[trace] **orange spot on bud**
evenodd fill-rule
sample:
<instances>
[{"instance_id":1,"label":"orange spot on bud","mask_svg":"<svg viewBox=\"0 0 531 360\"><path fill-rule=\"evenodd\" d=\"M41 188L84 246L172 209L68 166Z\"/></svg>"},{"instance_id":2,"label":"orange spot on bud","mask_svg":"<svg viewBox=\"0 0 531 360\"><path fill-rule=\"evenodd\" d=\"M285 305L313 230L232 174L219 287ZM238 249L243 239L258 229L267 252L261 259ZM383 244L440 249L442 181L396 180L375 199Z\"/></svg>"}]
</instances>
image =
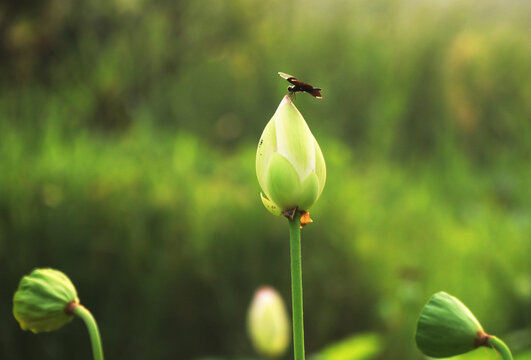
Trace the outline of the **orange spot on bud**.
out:
<instances>
[{"instance_id":1,"label":"orange spot on bud","mask_svg":"<svg viewBox=\"0 0 531 360\"><path fill-rule=\"evenodd\" d=\"M300 226L302 228L308 224L313 222L309 215L309 212L304 211L301 216L300 223L301 223Z\"/></svg>"}]
</instances>

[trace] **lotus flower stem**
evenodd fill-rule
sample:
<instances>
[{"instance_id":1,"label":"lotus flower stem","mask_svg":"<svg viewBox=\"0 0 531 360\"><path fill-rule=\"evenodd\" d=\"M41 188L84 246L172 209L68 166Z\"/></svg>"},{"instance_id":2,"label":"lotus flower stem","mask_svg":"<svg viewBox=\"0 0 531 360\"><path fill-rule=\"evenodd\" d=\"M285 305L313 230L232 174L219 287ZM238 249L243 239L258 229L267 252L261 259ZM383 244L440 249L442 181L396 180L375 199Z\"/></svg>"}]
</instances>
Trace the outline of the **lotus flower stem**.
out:
<instances>
[{"instance_id":1,"label":"lotus flower stem","mask_svg":"<svg viewBox=\"0 0 531 360\"><path fill-rule=\"evenodd\" d=\"M90 336L92 347L94 360L103 360L103 353L100 336L97 324L94 318L88 309L81 305L77 305L74 310L74 314L82 318L86 325Z\"/></svg>"},{"instance_id":2,"label":"lotus flower stem","mask_svg":"<svg viewBox=\"0 0 531 360\"><path fill-rule=\"evenodd\" d=\"M501 359L506 360L513 360L513 358L510 350L505 343L495 336L490 336L488 343L501 357Z\"/></svg>"},{"instance_id":3,"label":"lotus flower stem","mask_svg":"<svg viewBox=\"0 0 531 360\"><path fill-rule=\"evenodd\" d=\"M291 277L292 291L292 307L293 329L294 360L305 360L304 349L304 338L303 315L303 302L302 279L301 252L300 221L301 214L297 211L295 215L289 222L290 240Z\"/></svg>"}]
</instances>

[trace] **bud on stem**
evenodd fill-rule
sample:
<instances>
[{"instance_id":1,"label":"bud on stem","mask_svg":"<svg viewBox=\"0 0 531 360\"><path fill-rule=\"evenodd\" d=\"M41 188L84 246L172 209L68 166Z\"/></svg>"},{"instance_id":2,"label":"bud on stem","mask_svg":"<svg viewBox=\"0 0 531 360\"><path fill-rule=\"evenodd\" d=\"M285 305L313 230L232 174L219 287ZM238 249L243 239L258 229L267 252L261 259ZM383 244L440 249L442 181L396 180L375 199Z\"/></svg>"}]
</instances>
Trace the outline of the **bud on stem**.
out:
<instances>
[{"instance_id":1,"label":"bud on stem","mask_svg":"<svg viewBox=\"0 0 531 360\"><path fill-rule=\"evenodd\" d=\"M282 355L286 350L288 346L290 338L290 326L285 306L283 300L276 290L270 287L262 287L256 291L248 313L248 328L250 337L257 352L268 357L274 357Z\"/></svg>"},{"instance_id":2,"label":"bud on stem","mask_svg":"<svg viewBox=\"0 0 531 360\"><path fill-rule=\"evenodd\" d=\"M285 96L278 107L275 113L265 128L259 142L256 158L256 170L259 183L264 193L261 197L265 207L275 215L280 215L285 211L296 209L300 211L307 211L318 199L324 187L326 176L326 168L323 156L320 148L303 117L288 96Z\"/></svg>"}]
</instances>

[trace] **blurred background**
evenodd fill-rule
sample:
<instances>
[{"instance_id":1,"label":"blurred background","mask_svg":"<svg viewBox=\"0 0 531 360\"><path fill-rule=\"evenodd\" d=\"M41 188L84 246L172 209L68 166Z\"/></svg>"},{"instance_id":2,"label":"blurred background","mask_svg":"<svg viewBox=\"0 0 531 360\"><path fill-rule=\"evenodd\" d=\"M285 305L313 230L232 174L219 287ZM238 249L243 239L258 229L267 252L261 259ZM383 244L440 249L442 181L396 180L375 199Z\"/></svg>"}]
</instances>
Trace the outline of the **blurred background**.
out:
<instances>
[{"instance_id":1,"label":"blurred background","mask_svg":"<svg viewBox=\"0 0 531 360\"><path fill-rule=\"evenodd\" d=\"M317 354L338 341L358 336L358 345L373 350L343 359L424 359L415 347L413 335L419 310L434 292L444 290L458 297L476 314L486 331L505 339L519 360L531 357L531 5L530 1L308 0L173 0L5 0L0 3L0 341L0 359L89 359L90 345L84 324L77 320L57 332L35 335L21 330L11 314L12 296L21 277L36 267L53 267L67 273L77 287L82 302L98 319L107 359L229 359L256 358L246 331L246 315L255 289L266 284L277 288L289 308L290 293L288 228L285 219L270 215L261 204L254 165L257 140L290 85L276 73L284 71L323 89L322 101L300 93L295 101L319 142L327 163L328 175L326 189L310 213L315 222L302 231L306 353ZM494 359L495 355L482 349L474 359Z\"/></svg>"}]
</instances>

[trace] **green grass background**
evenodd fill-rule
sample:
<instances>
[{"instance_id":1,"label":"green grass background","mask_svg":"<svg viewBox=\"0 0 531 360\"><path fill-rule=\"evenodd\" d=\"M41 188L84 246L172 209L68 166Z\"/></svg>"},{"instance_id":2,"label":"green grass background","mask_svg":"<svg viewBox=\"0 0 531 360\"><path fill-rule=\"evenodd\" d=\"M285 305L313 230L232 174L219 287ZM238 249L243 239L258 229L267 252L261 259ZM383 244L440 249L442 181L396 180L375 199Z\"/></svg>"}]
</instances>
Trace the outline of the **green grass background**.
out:
<instances>
[{"instance_id":1,"label":"green grass background","mask_svg":"<svg viewBox=\"0 0 531 360\"><path fill-rule=\"evenodd\" d=\"M303 270L307 353L314 354L354 334L375 334L378 359L422 359L412 340L417 316L431 294L442 289L458 297L475 313L487 332L500 336L523 360L531 348L531 82L530 4L523 1L416 1L410 0L338 1L125 1L42 0L34 3L10 1L0 4L0 285L0 359L88 359L90 350L86 331L79 320L54 333L35 335L21 331L11 313L11 299L20 278L35 267L50 266L66 272L76 285L82 302L93 312L100 325L106 356L110 359L194 359L212 357L231 359L255 356L245 329L245 314L254 291L263 284L275 286L290 305L288 224L263 209L253 165L258 137L286 91L287 83L275 74L284 70L324 89L322 102L300 93L295 101L321 145L327 164L327 185L311 214L315 223L303 229ZM478 359L495 359L495 354L484 351L471 355Z\"/></svg>"}]
</instances>

